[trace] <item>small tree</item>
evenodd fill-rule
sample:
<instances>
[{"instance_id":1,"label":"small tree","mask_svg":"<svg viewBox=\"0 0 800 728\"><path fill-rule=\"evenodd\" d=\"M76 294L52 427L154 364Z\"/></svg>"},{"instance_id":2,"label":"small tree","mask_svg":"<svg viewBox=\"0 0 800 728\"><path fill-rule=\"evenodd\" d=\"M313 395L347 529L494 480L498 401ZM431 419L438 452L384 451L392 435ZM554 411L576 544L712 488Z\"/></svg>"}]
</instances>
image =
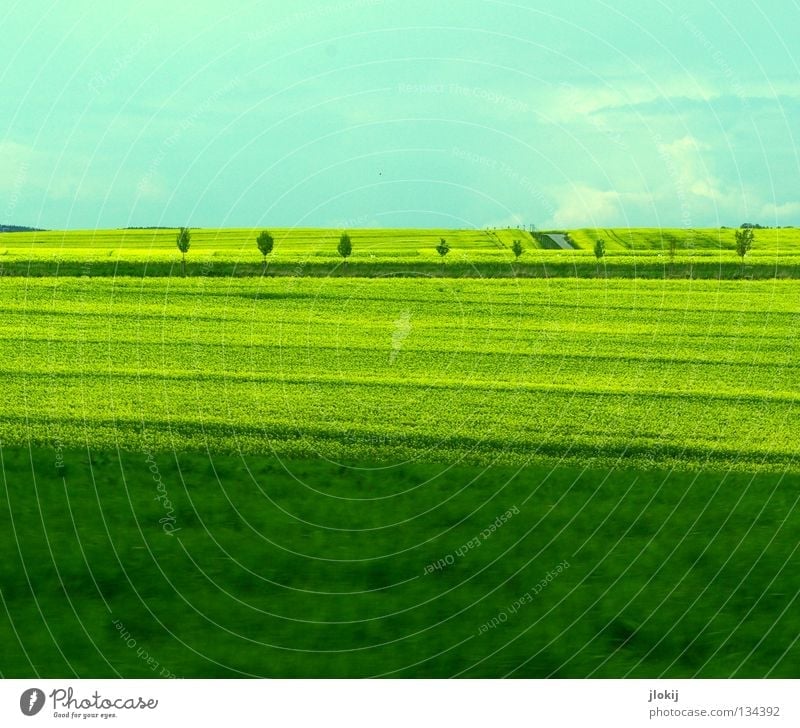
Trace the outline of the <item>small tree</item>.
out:
<instances>
[{"instance_id":1,"label":"small tree","mask_svg":"<svg viewBox=\"0 0 800 728\"><path fill-rule=\"evenodd\" d=\"M352 251L352 243L349 235L346 232L341 234L339 242L337 248L339 254L345 261L351 255Z\"/></svg>"},{"instance_id":2,"label":"small tree","mask_svg":"<svg viewBox=\"0 0 800 728\"><path fill-rule=\"evenodd\" d=\"M176 239L178 249L179 249L182 254L182 276L185 276L185 256L189 249L191 237L189 229L185 227L181 227Z\"/></svg>"},{"instance_id":3,"label":"small tree","mask_svg":"<svg viewBox=\"0 0 800 728\"><path fill-rule=\"evenodd\" d=\"M523 247L520 240L515 239L512 244L511 249L515 256L515 259L518 259L524 251Z\"/></svg>"},{"instance_id":4,"label":"small tree","mask_svg":"<svg viewBox=\"0 0 800 728\"><path fill-rule=\"evenodd\" d=\"M605 256L606 250L606 245L604 239L600 238L596 240L594 247L594 253L596 257L597 261L597 271L599 275L599 263L601 259Z\"/></svg>"},{"instance_id":5,"label":"small tree","mask_svg":"<svg viewBox=\"0 0 800 728\"><path fill-rule=\"evenodd\" d=\"M675 257L677 250L677 238L673 235L668 236L668 253L671 266L674 262Z\"/></svg>"},{"instance_id":6,"label":"small tree","mask_svg":"<svg viewBox=\"0 0 800 728\"><path fill-rule=\"evenodd\" d=\"M744 259L746 254L751 250L754 239L754 234L752 226L747 227L743 226L735 231L735 237L736 251L742 260L741 266L742 274L744 273Z\"/></svg>"},{"instance_id":7,"label":"small tree","mask_svg":"<svg viewBox=\"0 0 800 728\"><path fill-rule=\"evenodd\" d=\"M263 257L263 262L262 275L266 273L267 261L267 256L272 252L274 245L274 240L272 235L268 231L264 230L257 236L257 246Z\"/></svg>"},{"instance_id":8,"label":"small tree","mask_svg":"<svg viewBox=\"0 0 800 728\"><path fill-rule=\"evenodd\" d=\"M666 242L669 261L669 273L671 276L674 265L674 262L677 251L677 247L678 241L676 236L667 233L664 237L664 241Z\"/></svg>"},{"instance_id":9,"label":"small tree","mask_svg":"<svg viewBox=\"0 0 800 728\"><path fill-rule=\"evenodd\" d=\"M445 256L450 252L450 247L445 238L440 238L440 242L435 248L438 253L441 256L443 264Z\"/></svg>"}]
</instances>

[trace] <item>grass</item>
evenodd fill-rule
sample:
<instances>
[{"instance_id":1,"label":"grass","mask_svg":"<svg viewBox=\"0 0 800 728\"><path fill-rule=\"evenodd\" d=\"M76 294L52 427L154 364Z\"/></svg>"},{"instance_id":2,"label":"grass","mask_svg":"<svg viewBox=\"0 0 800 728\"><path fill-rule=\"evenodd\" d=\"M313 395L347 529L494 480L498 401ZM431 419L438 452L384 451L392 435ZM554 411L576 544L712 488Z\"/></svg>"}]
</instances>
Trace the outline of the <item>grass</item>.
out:
<instances>
[{"instance_id":1,"label":"grass","mask_svg":"<svg viewBox=\"0 0 800 728\"><path fill-rule=\"evenodd\" d=\"M277 231L272 276L262 277L254 231L194 231L187 279L180 278L174 230L0 235L0 400L0 636L2 677L498 677L794 677L800 660L797 428L800 299L796 280L799 249L792 231L759 231L743 276L772 280L717 280L742 275L725 232L710 232L671 262L656 242L679 231L615 231L598 273L592 252L527 249L517 264L507 246L521 231L353 231L354 256L345 266L333 256L339 231ZM445 236L453 249L443 266L433 248ZM597 231L572 231L578 245L592 244Z\"/></svg>"},{"instance_id":2,"label":"grass","mask_svg":"<svg viewBox=\"0 0 800 728\"><path fill-rule=\"evenodd\" d=\"M670 241L674 241L676 251L680 254L688 251L697 252L735 251L735 230L731 228L681 229L672 228L585 228L569 232L575 245L580 249L591 250L597 238L604 238L608 252L633 251L641 252L646 251L669 252ZM792 256L800 254L800 229L790 228L754 229L755 240L754 253L761 255Z\"/></svg>"},{"instance_id":3,"label":"grass","mask_svg":"<svg viewBox=\"0 0 800 728\"><path fill-rule=\"evenodd\" d=\"M749 282L584 280L316 279L64 279L7 279L0 288L2 369L0 373L0 439L9 444L62 442L64 446L139 448L146 441L156 448L261 453L372 461L376 459L526 463L729 469L753 471L794 469L797 450L795 419L800 381L796 327L800 306L793 281Z\"/></svg>"},{"instance_id":4,"label":"grass","mask_svg":"<svg viewBox=\"0 0 800 728\"><path fill-rule=\"evenodd\" d=\"M578 249L572 251L554 250L539 236L518 229L481 230L352 230L353 254L344 265L336 250L340 230L272 229L276 246L269 258L268 275L295 276L353 276L516 277L737 278L797 278L800 274L800 230L757 230L755 244L743 267L734 249L733 230L622 229L569 231ZM175 244L176 230L107 230L0 234L0 276L172 276L180 274L180 257ZM194 276L261 276L263 261L254 242L259 230L237 229L193 230L192 243L187 258L187 274ZM599 270L592 251L597 236L605 238L608 251ZM434 249L443 236L452 248L443 265ZM516 262L510 248L514 239L520 239L526 251ZM669 239L676 240L674 259L669 256Z\"/></svg>"},{"instance_id":5,"label":"grass","mask_svg":"<svg viewBox=\"0 0 800 728\"><path fill-rule=\"evenodd\" d=\"M407 465L377 469L346 468L317 459L284 461L275 457L114 451L4 448L0 501L2 677L323 677L497 677L794 677L800 654L798 645L797 488L785 476L569 469ZM500 514L518 512L488 536L481 536ZM557 574L522 606L515 605L550 573ZM430 569L430 563L453 561L443 569Z\"/></svg>"}]
</instances>

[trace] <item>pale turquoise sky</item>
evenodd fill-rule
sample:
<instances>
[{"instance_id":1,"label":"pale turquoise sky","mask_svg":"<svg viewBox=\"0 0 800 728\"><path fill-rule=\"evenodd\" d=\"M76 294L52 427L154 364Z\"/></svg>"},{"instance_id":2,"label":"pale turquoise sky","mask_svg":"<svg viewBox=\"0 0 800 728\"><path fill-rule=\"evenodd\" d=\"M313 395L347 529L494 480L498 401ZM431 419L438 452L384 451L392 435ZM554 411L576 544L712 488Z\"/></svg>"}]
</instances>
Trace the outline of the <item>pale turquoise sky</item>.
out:
<instances>
[{"instance_id":1,"label":"pale turquoise sky","mask_svg":"<svg viewBox=\"0 0 800 728\"><path fill-rule=\"evenodd\" d=\"M0 222L54 228L122 227L131 225L405 227L422 226L468 227L529 223L542 227L734 225L746 220L772 225L800 224L800 68L800 6L793 0L752 1L566 0L561 2L470 0L322 0L281 2L25 0L7 0L0 11L4 42L0 47Z\"/></svg>"}]
</instances>

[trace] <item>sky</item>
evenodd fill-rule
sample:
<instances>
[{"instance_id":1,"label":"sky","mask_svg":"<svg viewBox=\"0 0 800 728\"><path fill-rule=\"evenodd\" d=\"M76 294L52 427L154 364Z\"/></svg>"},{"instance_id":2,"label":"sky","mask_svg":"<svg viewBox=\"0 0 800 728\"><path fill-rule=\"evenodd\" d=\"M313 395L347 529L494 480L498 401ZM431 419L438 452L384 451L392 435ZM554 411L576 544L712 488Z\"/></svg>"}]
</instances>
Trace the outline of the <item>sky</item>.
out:
<instances>
[{"instance_id":1,"label":"sky","mask_svg":"<svg viewBox=\"0 0 800 728\"><path fill-rule=\"evenodd\" d=\"M765 225L800 225L800 40L800 6L797 1L621 0L513 0L308 0L157 2L153 0L5 0L0 11L0 89L0 223L56 229L88 229L133 226L248 227L427 227L470 228L534 225L542 229L588 227L710 227L755 222Z\"/></svg>"}]
</instances>

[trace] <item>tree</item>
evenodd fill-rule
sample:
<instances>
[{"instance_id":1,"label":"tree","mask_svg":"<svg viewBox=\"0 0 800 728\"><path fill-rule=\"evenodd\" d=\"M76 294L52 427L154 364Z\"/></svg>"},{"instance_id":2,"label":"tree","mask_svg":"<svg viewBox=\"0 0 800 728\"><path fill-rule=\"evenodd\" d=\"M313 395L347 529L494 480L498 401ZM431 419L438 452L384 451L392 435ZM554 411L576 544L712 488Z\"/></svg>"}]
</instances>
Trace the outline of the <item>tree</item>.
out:
<instances>
[{"instance_id":1,"label":"tree","mask_svg":"<svg viewBox=\"0 0 800 728\"><path fill-rule=\"evenodd\" d=\"M599 275L599 261L605 256L606 250L606 245L604 239L600 238L596 240L594 247L594 253L596 257L597 261L597 270Z\"/></svg>"},{"instance_id":2,"label":"tree","mask_svg":"<svg viewBox=\"0 0 800 728\"><path fill-rule=\"evenodd\" d=\"M520 240L515 239L512 244L511 249L515 256L515 259L518 259L524 251L523 247Z\"/></svg>"},{"instance_id":3,"label":"tree","mask_svg":"<svg viewBox=\"0 0 800 728\"><path fill-rule=\"evenodd\" d=\"M441 256L443 264L445 256L450 252L450 247L445 238L440 238L440 242L435 248L438 253Z\"/></svg>"},{"instance_id":4,"label":"tree","mask_svg":"<svg viewBox=\"0 0 800 728\"><path fill-rule=\"evenodd\" d=\"M606 251L606 245L604 239L600 238L596 240L594 247L594 254L598 260L602 259L605 255Z\"/></svg>"},{"instance_id":5,"label":"tree","mask_svg":"<svg viewBox=\"0 0 800 728\"><path fill-rule=\"evenodd\" d=\"M341 234L339 242L337 248L338 252L342 258L346 260L350 256L352 252L352 243L349 235L345 232Z\"/></svg>"},{"instance_id":6,"label":"tree","mask_svg":"<svg viewBox=\"0 0 800 728\"><path fill-rule=\"evenodd\" d=\"M753 227L745 227L743 226L735 231L735 237L736 251L742 260L742 275L744 272L744 259L746 254L751 250L754 239Z\"/></svg>"},{"instance_id":7,"label":"tree","mask_svg":"<svg viewBox=\"0 0 800 728\"><path fill-rule=\"evenodd\" d=\"M677 250L677 238L673 235L668 235L668 252L671 265L674 261Z\"/></svg>"},{"instance_id":8,"label":"tree","mask_svg":"<svg viewBox=\"0 0 800 728\"><path fill-rule=\"evenodd\" d=\"M191 236L189 229L185 227L181 227L176 240L178 248L182 254L182 276L185 276L185 256L189 249Z\"/></svg>"},{"instance_id":9,"label":"tree","mask_svg":"<svg viewBox=\"0 0 800 728\"><path fill-rule=\"evenodd\" d=\"M266 273L267 261L267 256L272 252L274 245L274 238L268 231L264 230L257 236L257 245L259 250L263 256L263 264L262 275Z\"/></svg>"},{"instance_id":10,"label":"tree","mask_svg":"<svg viewBox=\"0 0 800 728\"><path fill-rule=\"evenodd\" d=\"M677 248L678 241L675 235L666 235L666 239L668 247L668 251L670 271L670 276L673 269Z\"/></svg>"}]
</instances>

